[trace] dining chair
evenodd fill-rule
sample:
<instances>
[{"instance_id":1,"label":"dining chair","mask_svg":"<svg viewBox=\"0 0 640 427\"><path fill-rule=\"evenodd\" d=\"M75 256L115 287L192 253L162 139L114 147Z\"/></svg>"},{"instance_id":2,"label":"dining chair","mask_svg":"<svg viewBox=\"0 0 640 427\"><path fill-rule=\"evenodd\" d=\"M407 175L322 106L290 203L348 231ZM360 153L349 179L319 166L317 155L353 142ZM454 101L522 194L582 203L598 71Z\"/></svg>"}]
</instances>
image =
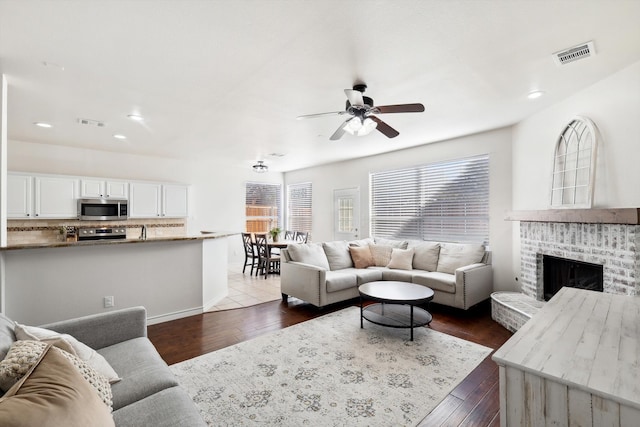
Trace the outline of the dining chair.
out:
<instances>
[{"instance_id":1,"label":"dining chair","mask_svg":"<svg viewBox=\"0 0 640 427\"><path fill-rule=\"evenodd\" d=\"M280 274L280 256L272 255L271 253L267 238L267 233L261 234L256 233L255 238L257 253L259 258L258 265L259 271L267 278L269 274Z\"/></svg>"},{"instance_id":2,"label":"dining chair","mask_svg":"<svg viewBox=\"0 0 640 427\"><path fill-rule=\"evenodd\" d=\"M287 230L285 231L284 240L295 240L295 231Z\"/></svg>"},{"instance_id":3,"label":"dining chair","mask_svg":"<svg viewBox=\"0 0 640 427\"><path fill-rule=\"evenodd\" d=\"M297 232L296 231L294 240L300 243L307 243L308 237L308 233L306 232Z\"/></svg>"},{"instance_id":4,"label":"dining chair","mask_svg":"<svg viewBox=\"0 0 640 427\"><path fill-rule=\"evenodd\" d=\"M251 233L241 233L242 237L245 254L245 260L243 268L243 275L245 272L246 267L250 265L251 267L250 275L253 275L253 270L258 268L259 260L258 256L257 256L254 243L252 239Z\"/></svg>"}]
</instances>

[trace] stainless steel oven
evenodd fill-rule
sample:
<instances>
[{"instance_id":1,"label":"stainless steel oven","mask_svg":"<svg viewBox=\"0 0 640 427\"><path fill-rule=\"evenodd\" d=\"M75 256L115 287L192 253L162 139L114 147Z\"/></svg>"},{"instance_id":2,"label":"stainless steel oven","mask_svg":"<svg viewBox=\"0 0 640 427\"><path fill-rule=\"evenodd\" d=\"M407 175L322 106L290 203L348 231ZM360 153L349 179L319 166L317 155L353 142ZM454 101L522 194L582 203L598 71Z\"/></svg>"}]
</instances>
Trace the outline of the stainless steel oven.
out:
<instances>
[{"instance_id":1,"label":"stainless steel oven","mask_svg":"<svg viewBox=\"0 0 640 427\"><path fill-rule=\"evenodd\" d=\"M78 241L101 240L109 240L126 239L126 228L122 227L111 228L105 227L100 228L80 228L78 232Z\"/></svg>"},{"instance_id":2,"label":"stainless steel oven","mask_svg":"<svg viewBox=\"0 0 640 427\"><path fill-rule=\"evenodd\" d=\"M105 221L118 220L126 220L128 217L128 199L100 198L93 198L91 199L78 199L78 218L81 220Z\"/></svg>"}]
</instances>

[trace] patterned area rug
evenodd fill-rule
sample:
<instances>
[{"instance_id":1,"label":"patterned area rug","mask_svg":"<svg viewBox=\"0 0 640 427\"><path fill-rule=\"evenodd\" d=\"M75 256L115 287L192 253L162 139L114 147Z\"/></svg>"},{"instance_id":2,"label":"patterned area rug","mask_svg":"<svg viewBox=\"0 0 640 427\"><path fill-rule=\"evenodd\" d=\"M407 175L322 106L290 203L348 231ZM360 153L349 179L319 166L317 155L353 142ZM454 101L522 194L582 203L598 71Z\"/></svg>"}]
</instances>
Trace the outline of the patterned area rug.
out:
<instances>
[{"instance_id":1,"label":"patterned area rug","mask_svg":"<svg viewBox=\"0 0 640 427\"><path fill-rule=\"evenodd\" d=\"M488 348L425 328L416 328L413 342L409 341L409 330L380 327L365 321L364 330L360 328L359 307L351 307L171 366L179 381L199 407L204 419L212 426L250 426L265 425L296 426L369 426L416 425L492 351Z\"/></svg>"}]
</instances>

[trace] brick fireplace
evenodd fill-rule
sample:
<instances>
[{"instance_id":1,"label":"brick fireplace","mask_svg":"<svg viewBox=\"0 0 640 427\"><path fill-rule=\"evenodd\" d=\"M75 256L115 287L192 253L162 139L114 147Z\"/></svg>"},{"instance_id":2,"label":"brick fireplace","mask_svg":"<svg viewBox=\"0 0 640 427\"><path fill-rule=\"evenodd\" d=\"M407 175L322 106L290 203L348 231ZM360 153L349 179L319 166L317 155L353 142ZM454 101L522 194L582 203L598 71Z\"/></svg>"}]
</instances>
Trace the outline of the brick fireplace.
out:
<instances>
[{"instance_id":1,"label":"brick fireplace","mask_svg":"<svg viewBox=\"0 0 640 427\"><path fill-rule=\"evenodd\" d=\"M544 300L543 257L546 255L593 264L602 265L603 289L605 293L628 295L640 295L640 229L638 208L606 209L527 211L511 212L506 219L520 221L521 281L521 289L523 293L540 301Z\"/></svg>"}]
</instances>

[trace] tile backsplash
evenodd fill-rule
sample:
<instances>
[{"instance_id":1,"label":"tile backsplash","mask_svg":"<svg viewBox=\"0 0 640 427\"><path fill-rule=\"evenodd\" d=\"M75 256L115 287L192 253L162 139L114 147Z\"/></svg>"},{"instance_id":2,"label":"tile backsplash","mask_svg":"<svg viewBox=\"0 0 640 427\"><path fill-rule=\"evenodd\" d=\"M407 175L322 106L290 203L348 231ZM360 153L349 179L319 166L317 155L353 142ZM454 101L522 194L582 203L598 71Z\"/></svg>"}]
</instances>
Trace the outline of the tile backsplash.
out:
<instances>
[{"instance_id":1,"label":"tile backsplash","mask_svg":"<svg viewBox=\"0 0 640 427\"><path fill-rule=\"evenodd\" d=\"M140 237L143 224L147 226L147 238L168 237L177 237L186 235L186 219L182 218L162 219L131 219L124 221L96 221L62 220L9 220L7 224L7 238L9 246L14 245L58 242L66 239L60 231L62 227L88 228L93 227L125 227L127 231L127 239L136 239Z\"/></svg>"}]
</instances>

